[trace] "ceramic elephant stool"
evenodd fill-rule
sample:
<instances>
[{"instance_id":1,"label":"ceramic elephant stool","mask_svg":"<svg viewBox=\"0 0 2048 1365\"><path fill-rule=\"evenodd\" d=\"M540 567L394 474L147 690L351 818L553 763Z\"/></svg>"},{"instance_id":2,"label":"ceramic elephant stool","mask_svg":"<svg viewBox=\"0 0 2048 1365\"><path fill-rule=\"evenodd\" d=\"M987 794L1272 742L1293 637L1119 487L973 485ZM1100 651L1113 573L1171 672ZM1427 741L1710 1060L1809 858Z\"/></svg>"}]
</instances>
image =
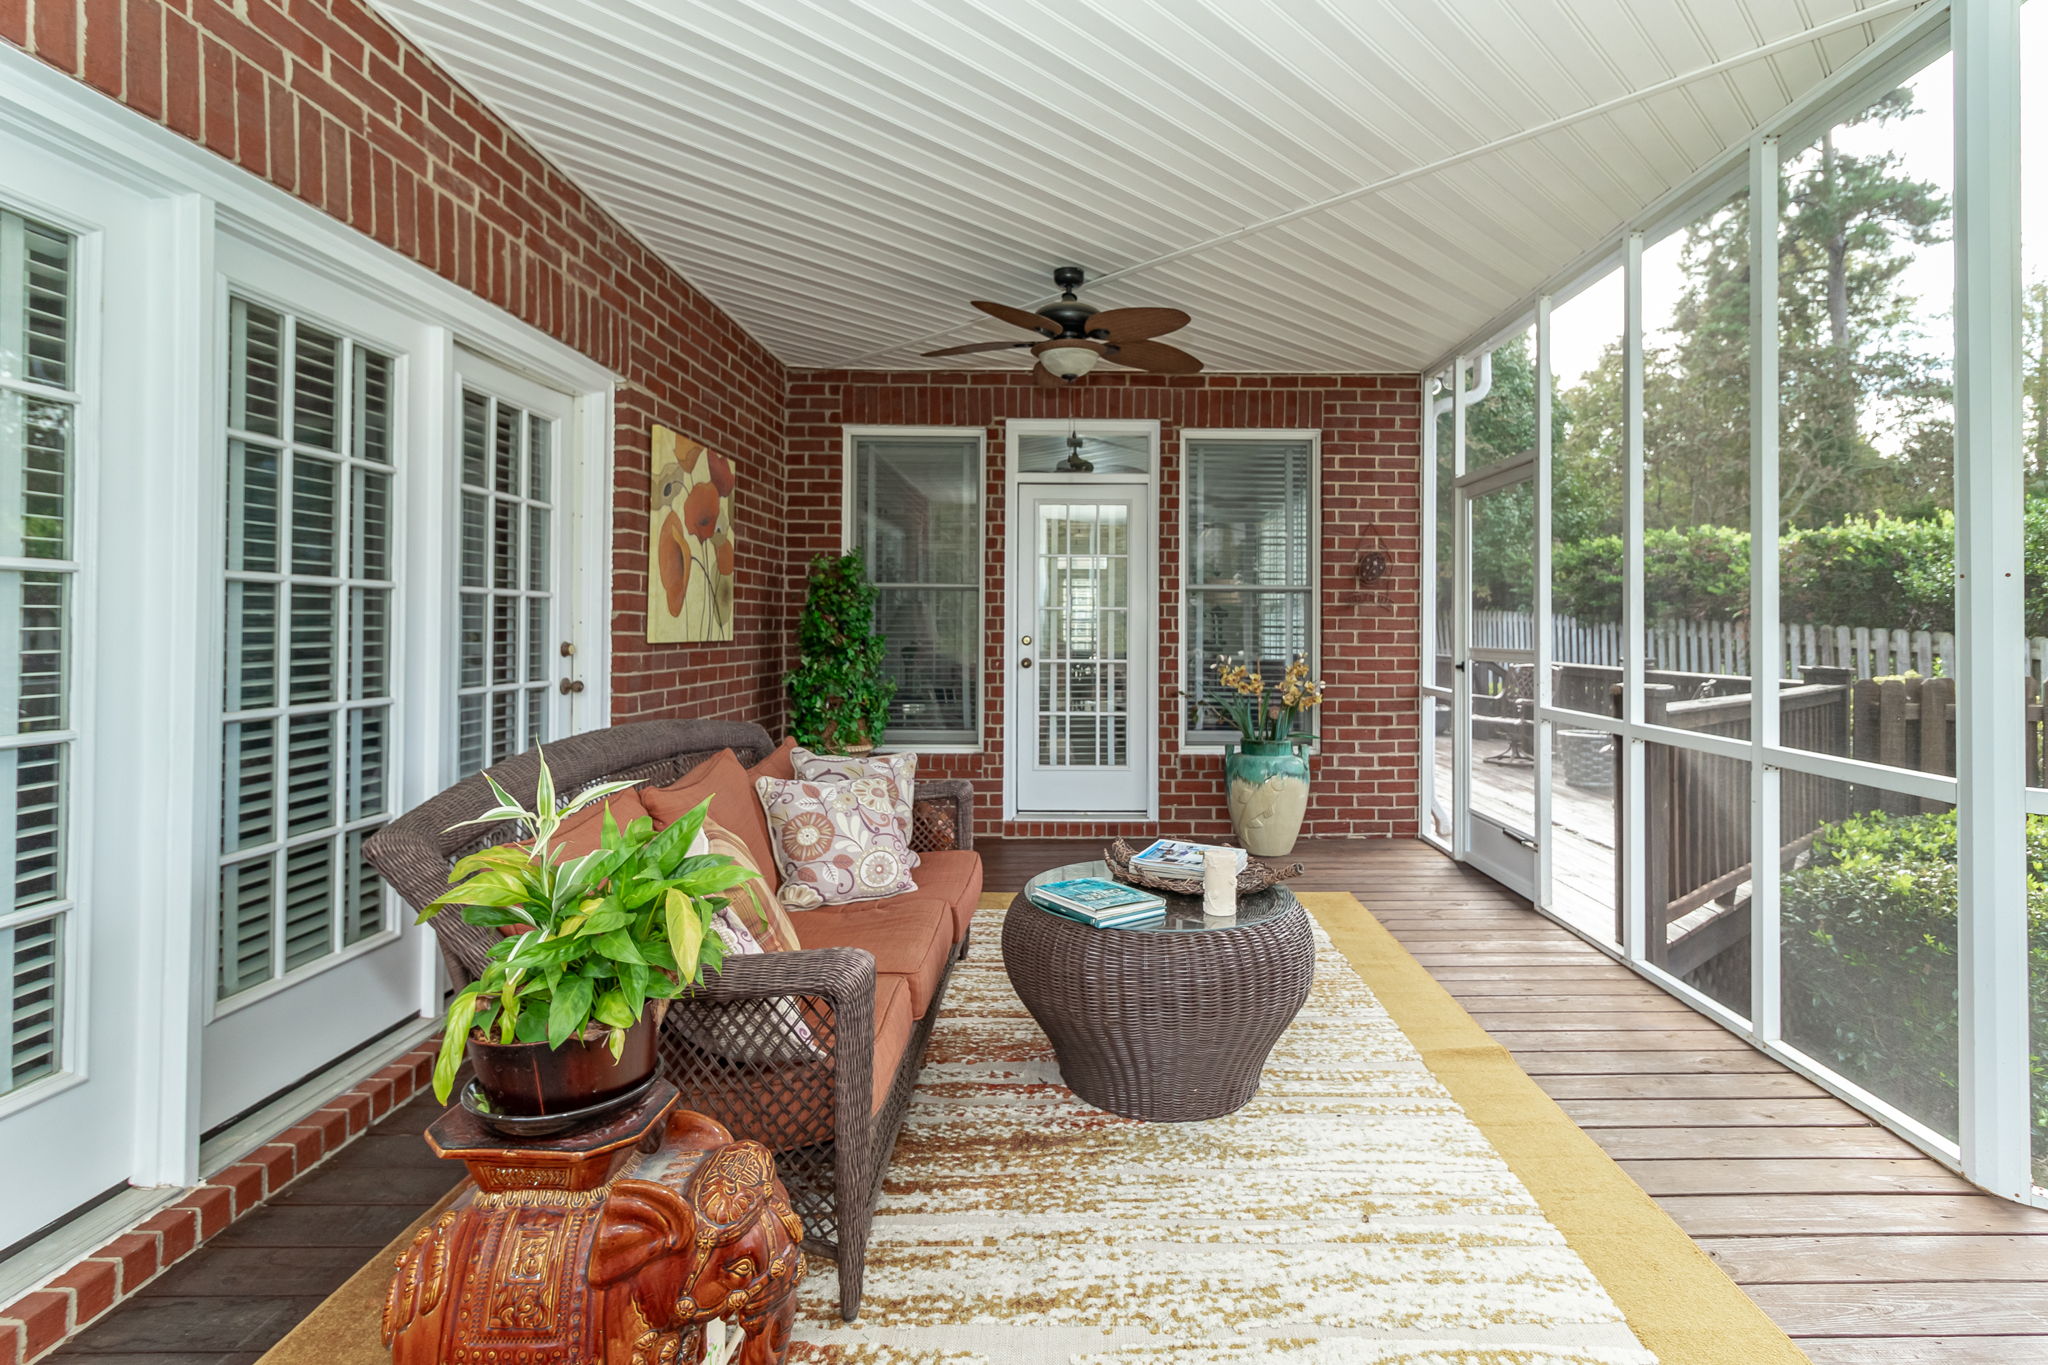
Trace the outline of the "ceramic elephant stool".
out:
<instances>
[{"instance_id":1,"label":"ceramic elephant stool","mask_svg":"<svg viewBox=\"0 0 2048 1365\"><path fill-rule=\"evenodd\" d=\"M645 1105L595 1131L519 1143L482 1133L468 1114L452 1109L429 1130L429 1141L443 1157L465 1161L475 1182L401 1253L387 1296L382 1329L395 1365L692 1365L704 1358L706 1325L716 1321L744 1329L739 1365L781 1365L787 1356L802 1265L802 1230L763 1146L741 1141L703 1114L671 1110L675 1092L665 1085L666 1101L650 1116Z\"/></svg>"}]
</instances>

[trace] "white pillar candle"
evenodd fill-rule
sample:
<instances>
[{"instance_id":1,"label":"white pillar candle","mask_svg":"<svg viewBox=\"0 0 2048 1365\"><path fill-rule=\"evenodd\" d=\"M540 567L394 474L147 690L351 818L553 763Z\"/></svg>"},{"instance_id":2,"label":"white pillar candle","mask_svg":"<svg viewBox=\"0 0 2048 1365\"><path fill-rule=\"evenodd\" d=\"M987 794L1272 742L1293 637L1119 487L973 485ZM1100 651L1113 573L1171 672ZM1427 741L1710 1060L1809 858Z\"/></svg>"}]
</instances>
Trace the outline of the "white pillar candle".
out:
<instances>
[{"instance_id":1,"label":"white pillar candle","mask_svg":"<svg viewBox=\"0 0 2048 1365\"><path fill-rule=\"evenodd\" d=\"M1238 870L1234 850L1211 848L1203 852L1203 909L1205 916L1232 919L1236 918Z\"/></svg>"}]
</instances>

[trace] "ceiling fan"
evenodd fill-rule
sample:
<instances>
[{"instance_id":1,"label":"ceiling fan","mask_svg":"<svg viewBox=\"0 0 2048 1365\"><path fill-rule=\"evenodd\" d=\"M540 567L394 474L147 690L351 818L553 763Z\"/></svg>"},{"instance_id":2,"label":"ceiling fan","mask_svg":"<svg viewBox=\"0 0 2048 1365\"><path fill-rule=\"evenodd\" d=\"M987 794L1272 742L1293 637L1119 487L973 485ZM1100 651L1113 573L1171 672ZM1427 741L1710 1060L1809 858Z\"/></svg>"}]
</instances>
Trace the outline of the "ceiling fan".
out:
<instances>
[{"instance_id":1,"label":"ceiling fan","mask_svg":"<svg viewBox=\"0 0 2048 1365\"><path fill-rule=\"evenodd\" d=\"M1075 291L1086 281L1083 269L1074 265L1056 268L1052 278L1062 292L1060 300L1035 312L999 303L975 300L973 306L1003 321L1039 334L1036 341L972 343L923 353L930 358L1028 347L1037 362L1032 372L1040 387L1057 387L1085 377L1100 361L1162 375L1200 372L1203 362L1189 353L1153 339L1188 325L1191 317L1181 310L1161 307L1132 307L1102 310L1078 300Z\"/></svg>"}]
</instances>

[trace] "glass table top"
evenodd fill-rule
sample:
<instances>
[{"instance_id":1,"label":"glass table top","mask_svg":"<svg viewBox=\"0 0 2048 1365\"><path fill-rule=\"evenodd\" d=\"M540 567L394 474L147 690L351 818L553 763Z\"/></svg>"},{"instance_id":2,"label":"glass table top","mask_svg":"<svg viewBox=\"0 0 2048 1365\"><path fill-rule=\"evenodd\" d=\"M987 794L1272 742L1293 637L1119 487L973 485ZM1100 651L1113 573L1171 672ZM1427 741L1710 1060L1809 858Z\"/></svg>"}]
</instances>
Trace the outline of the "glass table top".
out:
<instances>
[{"instance_id":1,"label":"glass table top","mask_svg":"<svg viewBox=\"0 0 2048 1365\"><path fill-rule=\"evenodd\" d=\"M1116 932L1182 933L1241 928L1285 915L1298 905L1294 895L1282 884L1254 894L1240 894L1235 918L1220 918L1203 915L1201 898L1154 890L1168 907L1163 918L1120 928ZM1108 865L1100 860L1047 869L1030 878L1025 887L1026 895L1044 883L1083 878L1115 880ZM1040 913L1053 913L1031 906Z\"/></svg>"}]
</instances>

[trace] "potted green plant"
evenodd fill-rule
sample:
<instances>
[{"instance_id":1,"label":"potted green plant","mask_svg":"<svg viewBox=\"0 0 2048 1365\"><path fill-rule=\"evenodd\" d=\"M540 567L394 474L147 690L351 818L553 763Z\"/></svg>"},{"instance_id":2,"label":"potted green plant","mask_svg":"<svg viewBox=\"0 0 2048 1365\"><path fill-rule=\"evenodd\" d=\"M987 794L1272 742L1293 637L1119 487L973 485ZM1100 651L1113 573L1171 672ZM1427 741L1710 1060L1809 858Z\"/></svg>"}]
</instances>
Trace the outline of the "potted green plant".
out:
<instances>
[{"instance_id":1,"label":"potted green plant","mask_svg":"<svg viewBox=\"0 0 2048 1365\"><path fill-rule=\"evenodd\" d=\"M1239 732L1239 742L1225 744L1225 770L1229 807L1234 831L1248 852L1263 857L1285 856L1296 843L1309 799L1309 767L1305 751L1312 737L1295 733L1295 719L1322 702L1322 680L1309 678L1307 660L1299 655L1290 663L1270 698L1262 672L1220 655L1215 666L1224 695L1210 703Z\"/></svg>"},{"instance_id":2,"label":"potted green plant","mask_svg":"<svg viewBox=\"0 0 2048 1365\"><path fill-rule=\"evenodd\" d=\"M499 806L466 825L520 819L533 834L530 845L504 844L464 857L450 870L451 889L421 912L422 924L452 906L467 923L502 931L479 978L461 988L449 1006L433 1080L437 1098L446 1103L465 1054L492 1112L514 1115L558 1114L626 1096L654 1073L660 1011L723 962L723 942L709 927L731 888L759 874L727 857L692 852L710 801L657 833L645 816L621 829L606 807L599 848L578 858L563 857L553 844L565 818L633 784L605 783L560 802L543 755L532 811L522 807L487 775Z\"/></svg>"},{"instance_id":3,"label":"potted green plant","mask_svg":"<svg viewBox=\"0 0 2048 1365\"><path fill-rule=\"evenodd\" d=\"M811 563L805 605L798 624L798 661L787 682L791 699L791 734L805 747L836 753L864 753L881 740L896 686L883 672L885 640L873 630L876 592L869 581L864 559L858 551L839 555L818 555Z\"/></svg>"}]
</instances>

